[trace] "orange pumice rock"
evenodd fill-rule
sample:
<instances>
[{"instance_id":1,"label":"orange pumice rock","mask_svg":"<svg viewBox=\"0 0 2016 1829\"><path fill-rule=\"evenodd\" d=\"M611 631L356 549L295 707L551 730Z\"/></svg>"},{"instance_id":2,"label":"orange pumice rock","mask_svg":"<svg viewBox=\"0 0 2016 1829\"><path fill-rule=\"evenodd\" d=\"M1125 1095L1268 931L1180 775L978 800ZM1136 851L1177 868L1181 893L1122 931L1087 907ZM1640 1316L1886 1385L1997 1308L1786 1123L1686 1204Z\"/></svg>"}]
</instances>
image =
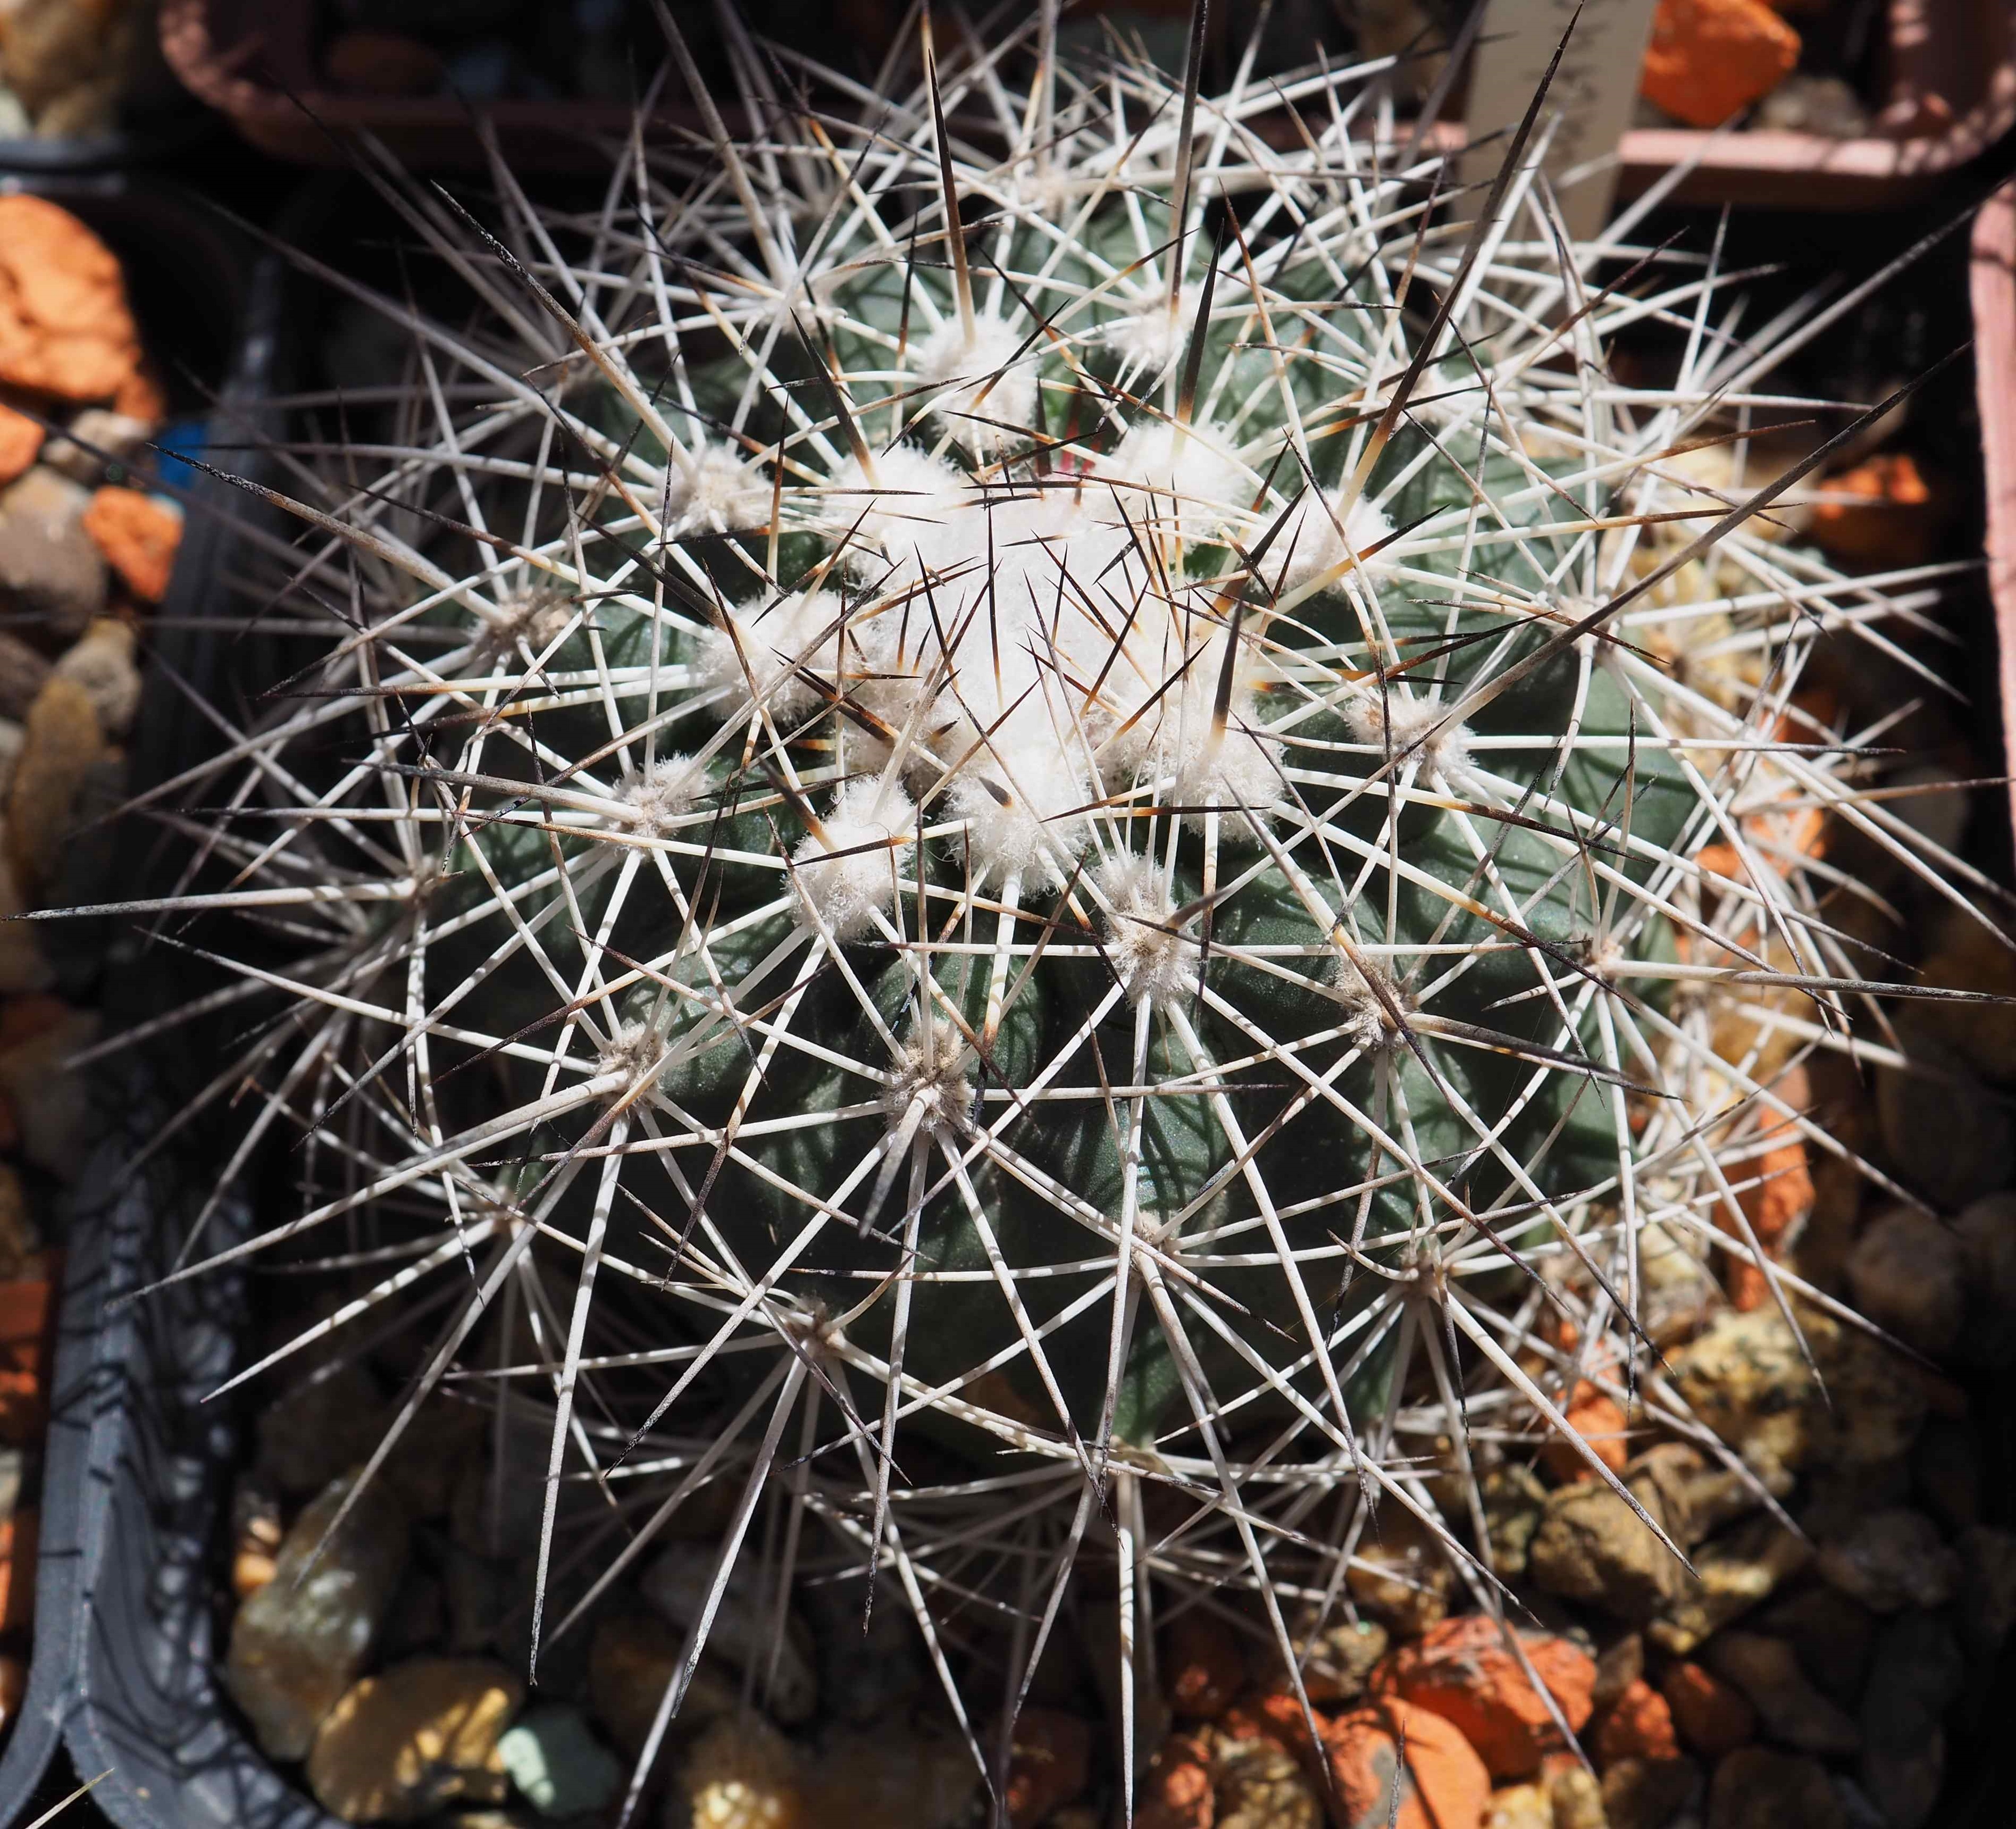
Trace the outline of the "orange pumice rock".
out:
<instances>
[{"instance_id":1,"label":"orange pumice rock","mask_svg":"<svg viewBox=\"0 0 2016 1829\"><path fill-rule=\"evenodd\" d=\"M46 199L20 193L0 197L0 382L81 401L114 395L131 376L139 361L139 340L118 261L102 241L75 217Z\"/></svg>"},{"instance_id":2,"label":"orange pumice rock","mask_svg":"<svg viewBox=\"0 0 2016 1829\"><path fill-rule=\"evenodd\" d=\"M1677 1759L1680 1753L1670 1705L1661 1692L1641 1679L1630 1683L1614 1705L1601 1715L1594 1736L1594 1753L1598 1766L1606 1770L1619 1761L1633 1759L1661 1762Z\"/></svg>"},{"instance_id":3,"label":"orange pumice rock","mask_svg":"<svg viewBox=\"0 0 2016 1829\"><path fill-rule=\"evenodd\" d=\"M1370 1687L1375 1697L1395 1698L1445 1719L1460 1730L1496 1779L1525 1777L1538 1770L1544 1755L1564 1744L1553 1714L1509 1647L1497 1622L1482 1615L1448 1619L1388 1657L1373 1672ZM1565 1639L1542 1633L1520 1633L1519 1647L1571 1730L1579 1731L1592 1712L1596 1666L1591 1658Z\"/></svg>"},{"instance_id":4,"label":"orange pumice rock","mask_svg":"<svg viewBox=\"0 0 2016 1829\"><path fill-rule=\"evenodd\" d=\"M1600 1460L1613 1471L1621 1471L1632 1452L1627 1438L1628 1421L1619 1406L1592 1383L1586 1380L1580 1381L1563 1412L1565 1419ZM1551 1435L1540 1453L1543 1464L1559 1479L1596 1477L1584 1455L1572 1444Z\"/></svg>"},{"instance_id":5,"label":"orange pumice rock","mask_svg":"<svg viewBox=\"0 0 2016 1829\"><path fill-rule=\"evenodd\" d=\"M107 486L96 490L82 520L85 532L134 594L148 603L158 603L166 593L182 532L182 517L171 508L136 490Z\"/></svg>"},{"instance_id":6,"label":"orange pumice rock","mask_svg":"<svg viewBox=\"0 0 2016 1829\"><path fill-rule=\"evenodd\" d=\"M1762 0L1659 0L1641 75L1641 93L1654 105L1690 126L1715 128L1766 94L1795 67L1800 49L1799 35Z\"/></svg>"},{"instance_id":7,"label":"orange pumice rock","mask_svg":"<svg viewBox=\"0 0 2016 1829\"><path fill-rule=\"evenodd\" d=\"M1923 563L1932 556L1945 517L1945 507L1908 452L1877 453L1824 482L1821 499L1811 509L1810 537L1816 545L1835 559L1855 565L1907 565Z\"/></svg>"},{"instance_id":8,"label":"orange pumice rock","mask_svg":"<svg viewBox=\"0 0 2016 1829\"><path fill-rule=\"evenodd\" d=\"M1331 1821L1345 1829L1479 1829L1491 1795L1490 1777L1478 1753L1453 1724L1442 1716L1402 1701L1388 1700L1341 1716L1324 1730L1323 1748L1332 1786Z\"/></svg>"},{"instance_id":9,"label":"orange pumice rock","mask_svg":"<svg viewBox=\"0 0 2016 1829\"><path fill-rule=\"evenodd\" d=\"M16 481L31 466L41 449L45 435L43 426L36 420L7 406L0 405L0 487Z\"/></svg>"}]
</instances>

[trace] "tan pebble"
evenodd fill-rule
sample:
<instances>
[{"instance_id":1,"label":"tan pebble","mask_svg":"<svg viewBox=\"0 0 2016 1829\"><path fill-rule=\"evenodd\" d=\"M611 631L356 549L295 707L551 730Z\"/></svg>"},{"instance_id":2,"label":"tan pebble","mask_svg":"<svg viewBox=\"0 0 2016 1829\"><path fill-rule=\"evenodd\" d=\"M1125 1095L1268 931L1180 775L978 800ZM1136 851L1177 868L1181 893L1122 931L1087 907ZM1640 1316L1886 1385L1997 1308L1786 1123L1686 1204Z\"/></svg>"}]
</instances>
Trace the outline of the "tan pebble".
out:
<instances>
[{"instance_id":1,"label":"tan pebble","mask_svg":"<svg viewBox=\"0 0 2016 1829\"><path fill-rule=\"evenodd\" d=\"M1561 1754L1551 1760L1545 1778L1554 1829L1607 1829L1602 1791L1597 1778L1571 1756Z\"/></svg>"},{"instance_id":2,"label":"tan pebble","mask_svg":"<svg viewBox=\"0 0 2016 1829\"><path fill-rule=\"evenodd\" d=\"M710 1725L689 1748L664 1816L665 1829L810 1829L814 1820L802 1790L802 1762L795 1746L758 1716L724 1716Z\"/></svg>"},{"instance_id":3,"label":"tan pebble","mask_svg":"<svg viewBox=\"0 0 2016 1829\"><path fill-rule=\"evenodd\" d=\"M352 1823L409 1822L458 1798L500 1803L508 1794L508 1781L496 1744L524 1699L523 1686L504 1666L480 1660L418 1658L361 1680L344 1694L321 1724L307 1761L306 1774L315 1797L332 1813Z\"/></svg>"},{"instance_id":4,"label":"tan pebble","mask_svg":"<svg viewBox=\"0 0 2016 1829\"><path fill-rule=\"evenodd\" d=\"M112 755L88 691L74 680L52 677L43 684L25 720L23 743L9 786L6 822L11 859L21 889L31 896L55 877L79 810L89 804L88 791L96 773Z\"/></svg>"},{"instance_id":5,"label":"tan pebble","mask_svg":"<svg viewBox=\"0 0 2016 1829\"><path fill-rule=\"evenodd\" d=\"M1612 1762L1604 1772L1600 1798L1607 1829L1667 1829L1698 1795L1702 1784L1700 1770L1691 1759L1679 1757L1661 1760L1627 1759Z\"/></svg>"},{"instance_id":6,"label":"tan pebble","mask_svg":"<svg viewBox=\"0 0 2016 1829\"><path fill-rule=\"evenodd\" d=\"M397 1590L407 1556L407 1523L375 1482L351 1504L340 1528L330 1528L351 1492L347 1478L332 1485L302 1512L281 1546L275 1575L240 1604L234 1618L225 1667L225 1682L234 1701L250 1719L261 1746L273 1759L299 1759L309 1752L318 1726L362 1672Z\"/></svg>"},{"instance_id":7,"label":"tan pebble","mask_svg":"<svg viewBox=\"0 0 2016 1829\"><path fill-rule=\"evenodd\" d=\"M83 637L56 662L55 673L81 686L90 698L103 731L115 738L123 736L130 727L139 706L142 689L140 673L135 661L135 634L131 625L113 618L99 618L90 625Z\"/></svg>"},{"instance_id":8,"label":"tan pebble","mask_svg":"<svg viewBox=\"0 0 2016 1829\"><path fill-rule=\"evenodd\" d=\"M1323 1806L1298 1761L1283 1748L1265 1741L1241 1744L1222 1755L1213 1766L1214 1829L1318 1829L1323 1820Z\"/></svg>"},{"instance_id":9,"label":"tan pebble","mask_svg":"<svg viewBox=\"0 0 2016 1829\"><path fill-rule=\"evenodd\" d=\"M78 412L67 422L64 433L50 438L40 460L81 484L94 486L103 478L108 463L122 463L131 459L153 430L149 423L110 409L93 407Z\"/></svg>"},{"instance_id":10,"label":"tan pebble","mask_svg":"<svg viewBox=\"0 0 2016 1829\"><path fill-rule=\"evenodd\" d=\"M1763 1601L1812 1560L1811 1544L1767 1514L1760 1514L1702 1546L1694 1558L1697 1578L1647 1629L1648 1640L1670 1654L1687 1655L1730 1622Z\"/></svg>"},{"instance_id":11,"label":"tan pebble","mask_svg":"<svg viewBox=\"0 0 2016 1829\"><path fill-rule=\"evenodd\" d=\"M1526 1782L1500 1788L1492 1794L1484 1820L1484 1829L1554 1829L1553 1808L1548 1787L1542 1783Z\"/></svg>"}]
</instances>

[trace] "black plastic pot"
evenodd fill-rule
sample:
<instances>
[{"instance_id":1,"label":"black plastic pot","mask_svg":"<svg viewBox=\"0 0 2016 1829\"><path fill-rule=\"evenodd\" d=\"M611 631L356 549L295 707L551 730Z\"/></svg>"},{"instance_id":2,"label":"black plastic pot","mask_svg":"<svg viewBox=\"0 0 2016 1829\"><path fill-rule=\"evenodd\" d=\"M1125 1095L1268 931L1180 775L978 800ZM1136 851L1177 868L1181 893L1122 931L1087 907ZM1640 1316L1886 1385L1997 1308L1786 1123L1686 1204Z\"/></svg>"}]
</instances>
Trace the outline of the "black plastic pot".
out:
<instances>
[{"instance_id":1,"label":"black plastic pot","mask_svg":"<svg viewBox=\"0 0 2016 1829\"><path fill-rule=\"evenodd\" d=\"M202 1075L210 1040L201 1029L171 1035L169 1047L106 1078L106 1137L77 1190L62 1388L66 1496L60 1539L45 1531L39 1602L59 1617L67 1665L56 1712L74 1770L98 1783L89 1806L123 1829L340 1829L281 1777L247 1734L220 1683L216 1543L221 1510L243 1453L235 1406L203 1402L235 1366L248 1316L244 1278L210 1275L130 1300L165 1274L211 1186L215 1159L200 1139L130 1173L171 1109L179 1068ZM178 682L206 689L223 704L279 666L268 642L224 625L234 612L255 610L261 542L277 517L220 478L205 477L188 493L185 539L157 644L134 761L136 781L165 780L215 747L218 736ZM255 268L230 381L214 419L218 468L256 477L293 324L286 264L270 255ZM110 1030L175 1008L189 989L182 964L124 931L113 934L105 1006ZM203 1237L207 1251L245 1235L247 1207L236 1201L212 1216ZM282 238L305 242L327 200L311 193L283 220ZM16 1820L0 1796L0 1823Z\"/></svg>"},{"instance_id":2,"label":"black plastic pot","mask_svg":"<svg viewBox=\"0 0 2016 1829\"><path fill-rule=\"evenodd\" d=\"M169 1268L185 1219L210 1188L200 1157L157 1162L130 1184L120 1179L157 1119L143 1086L131 1082L113 1093L121 1120L79 1189L51 1438L39 1605L49 1648L47 1682L41 1653L15 1748L56 1723L79 1774L107 1773L92 1801L119 1829L339 1829L257 1749L221 1687L220 1530L232 1478L244 1462L232 1414L202 1399L236 1367L250 1320L245 1278L207 1276L126 1302ZM1976 1829L2003 1822L2011 1748L1995 1728L2016 1687L2016 1644L1996 1663L1949 1768L1939 1822ZM242 495L211 482L196 492L217 518L194 517L175 592L200 592L232 565L243 532ZM2016 1404L2007 1377L1980 1381L1975 1395L1989 1446L1985 1477L1992 1517L2016 1513ZM286 294L278 261L261 267L235 384L244 401L257 400L271 373ZM185 678L215 681L243 654L215 631L179 639L173 662ZM1852 264L1847 252L1808 243L1799 219L1751 218L1748 233L1798 249L1805 271ZM157 777L177 765L189 738L187 718L148 725L141 766ZM119 966L123 1007L153 1009L168 1001L142 956ZM204 1242L213 1251L243 1236L250 1215L239 1206L214 1219ZM1935 297L1960 298L1946 268L1928 263L1923 283ZM0 1765L0 1823L17 1820L16 1793L5 1788L13 1750ZM150 693L150 718L176 703L174 693ZM1883 218L1885 234L1908 239L1911 226ZM1949 433L1964 445L1967 428L1956 419ZM1868 223L1838 236L1874 235Z\"/></svg>"},{"instance_id":3,"label":"black plastic pot","mask_svg":"<svg viewBox=\"0 0 2016 1829\"><path fill-rule=\"evenodd\" d=\"M108 1102L108 1141L65 1202L56 1230L67 1246L50 1390L51 1419L44 1456L34 1638L24 1702L0 1757L0 1823L20 1823L58 1745L73 1705L85 1613L79 1577L82 1545L98 1531L94 1510L108 1489L86 1471L93 1430L119 1406L106 1402L105 1368L110 1364L103 1318L114 1265L114 1216L138 1201L155 1207L142 1183L114 1197L111 1180L132 1152L124 1139L110 1134L110 1114L130 1104L119 1097ZM92 228L121 259L145 344L167 377L177 412L200 411L218 390L241 392L265 385L259 337L246 337L248 262L242 243L198 202L168 188L113 178L40 179L26 186L61 203ZM103 954L88 938L53 930L52 951L63 990L77 996L111 988ZM182 563L162 617L171 619L200 600L207 542L202 520L193 515Z\"/></svg>"}]
</instances>

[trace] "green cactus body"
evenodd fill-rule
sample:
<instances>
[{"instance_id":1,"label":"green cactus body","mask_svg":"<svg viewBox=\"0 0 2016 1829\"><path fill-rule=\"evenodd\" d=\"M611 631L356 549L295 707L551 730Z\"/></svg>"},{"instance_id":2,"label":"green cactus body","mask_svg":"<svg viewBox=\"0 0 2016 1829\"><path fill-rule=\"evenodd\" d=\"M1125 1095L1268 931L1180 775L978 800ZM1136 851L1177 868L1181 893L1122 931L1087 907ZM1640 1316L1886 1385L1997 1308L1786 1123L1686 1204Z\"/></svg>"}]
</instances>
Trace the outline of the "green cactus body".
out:
<instances>
[{"instance_id":1,"label":"green cactus body","mask_svg":"<svg viewBox=\"0 0 2016 1829\"><path fill-rule=\"evenodd\" d=\"M1361 95L1327 74L1201 100L1128 62L1008 92L1003 63L935 75L855 131L772 110L773 140L740 149L619 169L599 227L507 211L510 256L473 268L483 333L423 332L481 404L423 415L396 497L489 531L400 545L353 502L381 693L432 708L368 726L369 756L297 836L387 795L449 885L403 920L411 996L337 1021L331 1057L491 1061L490 1091L451 1124L381 1066L369 1078L380 1180L308 1212L318 1226L395 1189L413 1198L541 1214L568 1324L551 1368L555 1474L636 1426L747 1435L709 1479L778 1465L785 1406L807 1405L790 1504L818 1503L845 1557L913 1572L1006 1482L1031 1532L1095 1511L1147 1558L1114 1478L1160 1482L1203 1523L1154 1563L1155 1579L1246 1586L1280 1629L1280 1580L1321 1595L1378 1491L1435 1513L1423 1467L1513 1453L1582 1376L1635 1396L1636 1241L1647 1225L1735 1240L1713 1171L1762 1109L1669 985L1790 949L1801 983L1859 978L1796 852L1753 848L1742 881L1701 872L1702 847L1744 844L1755 806L1841 801L1841 750L1773 743L1791 684L1849 588L1766 525L1732 524L1705 557L1688 546L1739 498L1668 461L1769 363L1697 343L1673 391L1633 394L1604 379L1604 344L1654 312L1690 323L1716 304L1717 279L1689 269L1651 304L1589 293L1602 254L1561 248L1528 158L1475 229L1428 210L1432 170L1370 161ZM647 1394L601 1438L573 1431L603 1312ZM433 675L401 658L394 635L418 606L455 648ZM1697 674L1667 664L1709 621L1737 662ZM909 1485L904 1445L929 1439L965 1471ZM351 712L276 715L276 754ZM1007 151L964 138L965 108L989 109ZM1571 1309L1582 1358L1542 1323ZM331 678L359 666L345 625Z\"/></svg>"}]
</instances>

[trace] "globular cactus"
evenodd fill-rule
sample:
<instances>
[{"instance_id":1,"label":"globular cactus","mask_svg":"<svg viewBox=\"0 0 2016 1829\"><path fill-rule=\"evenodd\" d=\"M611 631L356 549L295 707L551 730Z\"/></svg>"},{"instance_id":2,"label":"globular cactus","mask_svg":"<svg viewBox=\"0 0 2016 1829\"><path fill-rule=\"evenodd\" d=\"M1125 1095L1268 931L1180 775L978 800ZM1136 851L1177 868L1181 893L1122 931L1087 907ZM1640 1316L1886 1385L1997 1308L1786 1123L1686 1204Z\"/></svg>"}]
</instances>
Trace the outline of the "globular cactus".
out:
<instances>
[{"instance_id":1,"label":"globular cactus","mask_svg":"<svg viewBox=\"0 0 2016 1829\"><path fill-rule=\"evenodd\" d=\"M999 1705L1010 1714L1078 1567L1100 1564L1139 1662L1156 1609L1186 1590L1244 1591L1287 1662L1382 1507L1444 1543L1483 1604L1498 1608L1478 1470L1552 1431L1621 1492L1607 1460L1561 1418L1578 1381L1713 1448L1666 1381L1646 1323L1648 1255L1758 1258L1778 1300L1798 1283L1761 1258L1738 1194L1760 1130L1811 1122L1766 1088L1791 1052L1838 1041L1876 976L1831 916L1813 827L1833 819L1931 880L1960 871L1857 785L1856 740L1800 690L1815 650L1876 632L1912 574L1845 579L1787 535L1784 492L1741 435L1773 366L1821 321L1734 338L1716 265L1659 261L1619 222L1600 247L1564 243L1539 172L1544 101L1492 186L1463 192L1391 121L1381 64L1201 91L1139 60L1060 64L1049 5L1020 40L917 59L839 115L789 95L790 55L723 28L747 121L733 135L675 36L673 63L705 130L616 149L599 209L542 214L499 165L491 228L392 178L387 194L469 297L440 316L328 274L411 337L391 431L297 456L280 481L304 529L295 600L333 614L327 652L208 767L209 845L235 878L173 905L283 915L311 942L291 964L208 940L275 1016L217 1086L261 1088L252 1135L305 1136L316 1186L301 1212L230 1255L365 1222L405 1248L337 1321L428 1286L445 1303L412 1402L459 1366L545 1404L546 1568L563 1485L658 1470L670 1492L599 1572L614 1579L704 1486L729 1489L720 1582L763 1518L767 1556L887 1571L935 1649L949 1613L976 1606L1015 1623ZM1667 333L1677 368L1658 388L1613 380L1607 352L1636 328ZM1747 1048L1717 1053L1718 999L1751 1024ZM513 1330L484 1326L507 1297L531 1322L535 1368Z\"/></svg>"}]
</instances>

